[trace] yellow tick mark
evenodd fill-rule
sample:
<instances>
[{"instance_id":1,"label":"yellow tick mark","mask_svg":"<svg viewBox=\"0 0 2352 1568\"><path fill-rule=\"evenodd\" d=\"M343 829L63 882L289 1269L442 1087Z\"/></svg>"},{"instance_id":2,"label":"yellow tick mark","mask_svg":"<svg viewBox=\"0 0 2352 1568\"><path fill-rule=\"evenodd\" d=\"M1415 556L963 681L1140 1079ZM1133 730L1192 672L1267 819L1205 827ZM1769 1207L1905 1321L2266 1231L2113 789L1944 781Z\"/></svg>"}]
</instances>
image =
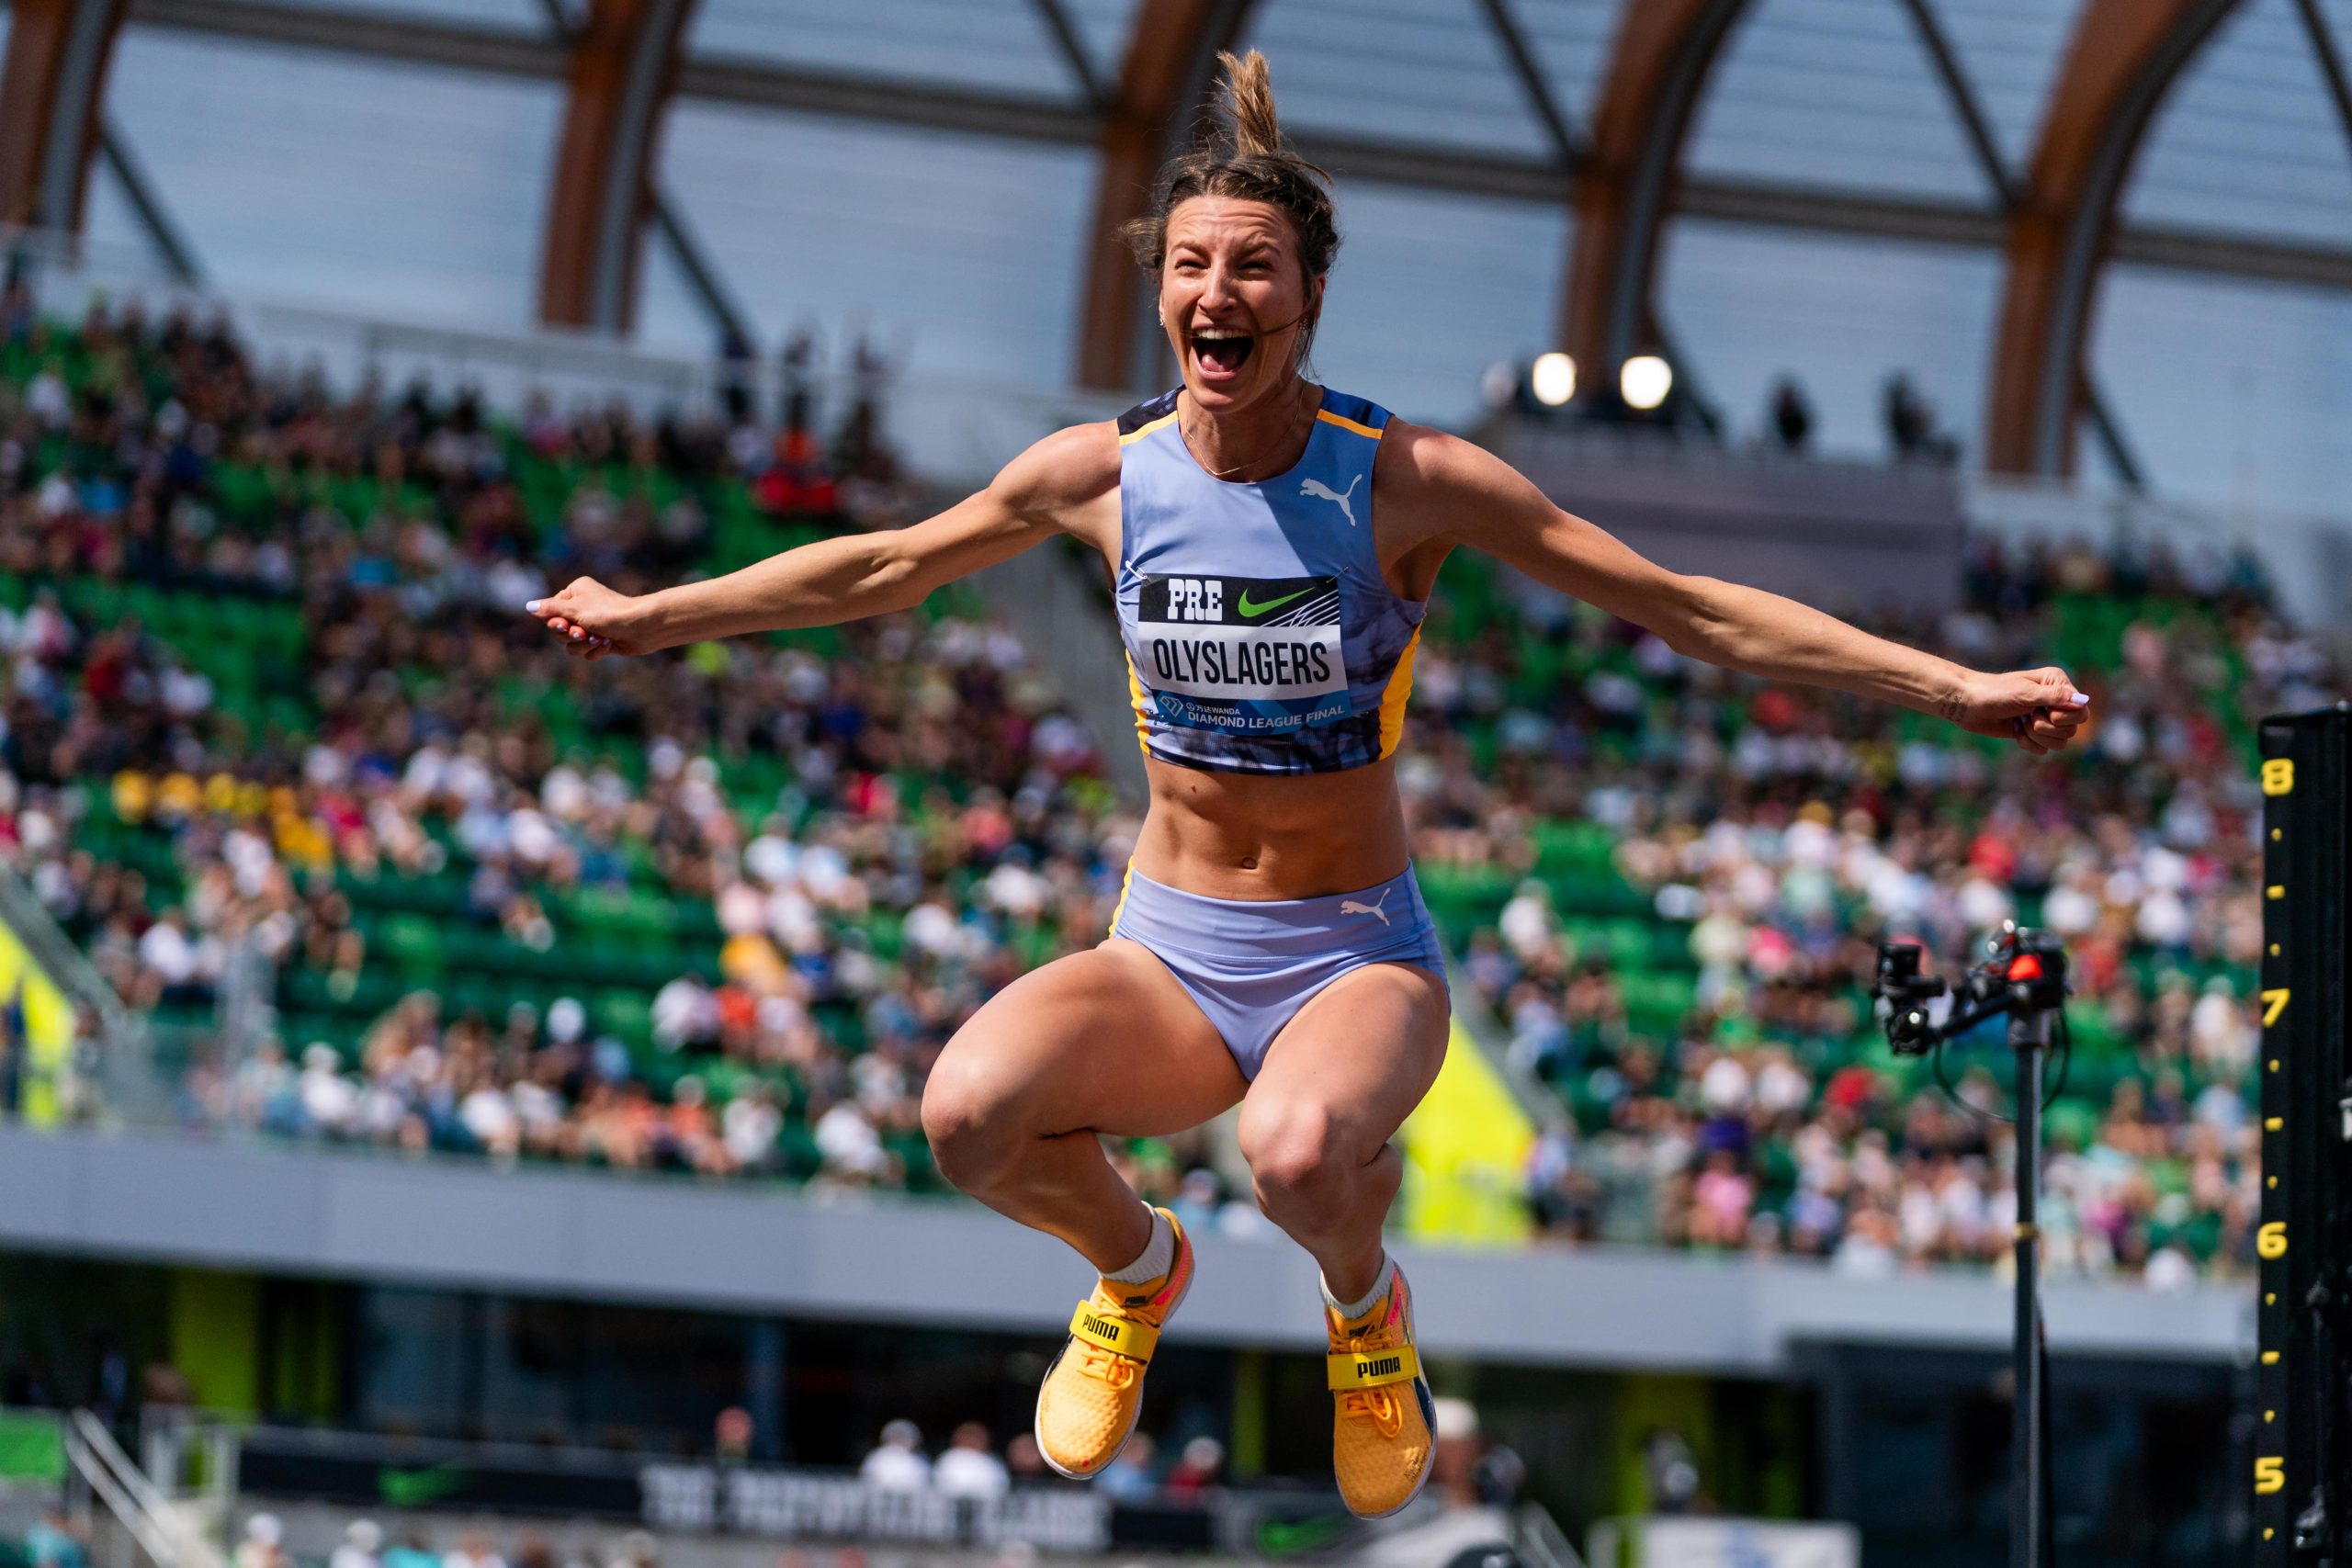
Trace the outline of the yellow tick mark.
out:
<instances>
[{"instance_id":1,"label":"yellow tick mark","mask_svg":"<svg viewBox=\"0 0 2352 1568\"><path fill-rule=\"evenodd\" d=\"M2283 898L2285 890L2282 885L2269 885L2266 889L2266 895L2269 899L2276 900Z\"/></svg>"},{"instance_id":2,"label":"yellow tick mark","mask_svg":"<svg viewBox=\"0 0 2352 1568\"><path fill-rule=\"evenodd\" d=\"M2276 1365L2279 1359L2279 1352L2271 1350L2262 1352L2262 1365Z\"/></svg>"},{"instance_id":3,"label":"yellow tick mark","mask_svg":"<svg viewBox=\"0 0 2352 1568\"><path fill-rule=\"evenodd\" d=\"M2266 1118L2265 1130L2270 1132L2277 1132L2283 1129L2283 1118L2278 1117Z\"/></svg>"}]
</instances>

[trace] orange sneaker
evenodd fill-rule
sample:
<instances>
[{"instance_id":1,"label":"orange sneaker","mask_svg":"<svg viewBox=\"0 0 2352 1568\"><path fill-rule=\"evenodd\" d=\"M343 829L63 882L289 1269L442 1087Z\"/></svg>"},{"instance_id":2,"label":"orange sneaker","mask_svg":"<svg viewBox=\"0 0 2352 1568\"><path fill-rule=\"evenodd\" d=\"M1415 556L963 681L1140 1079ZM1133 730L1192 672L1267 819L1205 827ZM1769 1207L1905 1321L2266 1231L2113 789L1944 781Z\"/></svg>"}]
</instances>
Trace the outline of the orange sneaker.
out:
<instances>
[{"instance_id":1,"label":"orange sneaker","mask_svg":"<svg viewBox=\"0 0 2352 1568\"><path fill-rule=\"evenodd\" d=\"M1400 1269L1392 1270L1390 1287L1363 1317L1344 1321L1327 1303L1328 1382L1335 1396L1334 1468L1343 1499L1353 1513L1364 1518L1384 1517L1400 1511L1418 1495L1430 1474L1434 1450L1434 1407L1415 1345L1409 1291Z\"/></svg>"},{"instance_id":2,"label":"orange sneaker","mask_svg":"<svg viewBox=\"0 0 2352 1568\"><path fill-rule=\"evenodd\" d=\"M1101 1279L1088 1300L1080 1303L1069 1325L1069 1337L1046 1375L1036 1406L1035 1434L1042 1458L1058 1473L1076 1480L1097 1475L1123 1449L1136 1425L1143 1375L1155 1349L1159 1331L1187 1292L1193 1272L1193 1252L1182 1225L1169 1210L1158 1209L1175 1233L1173 1260L1167 1275L1136 1284Z\"/></svg>"}]
</instances>

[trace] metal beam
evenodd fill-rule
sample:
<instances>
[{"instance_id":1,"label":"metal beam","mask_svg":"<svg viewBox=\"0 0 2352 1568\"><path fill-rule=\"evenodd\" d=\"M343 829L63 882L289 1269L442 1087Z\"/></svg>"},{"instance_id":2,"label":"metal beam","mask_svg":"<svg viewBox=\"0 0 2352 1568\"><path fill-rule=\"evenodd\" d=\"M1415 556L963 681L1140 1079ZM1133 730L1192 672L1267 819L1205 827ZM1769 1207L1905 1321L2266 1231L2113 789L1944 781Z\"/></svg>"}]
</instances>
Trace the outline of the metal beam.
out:
<instances>
[{"instance_id":1,"label":"metal beam","mask_svg":"<svg viewBox=\"0 0 2352 1568\"><path fill-rule=\"evenodd\" d=\"M1067 62L1086 104L1099 111L1108 104L1108 95L1096 75L1079 32L1061 0L1032 0L1035 6Z\"/></svg>"},{"instance_id":2,"label":"metal beam","mask_svg":"<svg viewBox=\"0 0 2352 1568\"><path fill-rule=\"evenodd\" d=\"M0 62L0 224L78 232L85 199L89 167L98 150L105 76L124 10L124 0L15 0L5 60Z\"/></svg>"},{"instance_id":3,"label":"metal beam","mask_svg":"<svg viewBox=\"0 0 2352 1568\"><path fill-rule=\"evenodd\" d=\"M503 28L411 18L361 10L309 8L277 0L132 0L129 17L133 23L247 40L539 80L562 79L569 56L563 43L548 37Z\"/></svg>"},{"instance_id":4,"label":"metal beam","mask_svg":"<svg viewBox=\"0 0 2352 1568\"><path fill-rule=\"evenodd\" d=\"M2004 211L2015 206L2018 196L2016 181L2000 152L1987 118L1960 62L1928 0L1903 0L1968 137L1981 168Z\"/></svg>"},{"instance_id":5,"label":"metal beam","mask_svg":"<svg viewBox=\"0 0 2352 1568\"><path fill-rule=\"evenodd\" d=\"M2018 184L2004 158L1969 79L1928 0L1903 0L1938 72L1952 107L1962 121L1982 170L2005 213L2013 213L2020 198ZM2086 365L2083 390L2094 431L2120 478L2133 491L2144 489L2143 471L2124 434L2120 421Z\"/></svg>"},{"instance_id":6,"label":"metal beam","mask_svg":"<svg viewBox=\"0 0 2352 1568\"><path fill-rule=\"evenodd\" d=\"M675 75L676 54L693 0L594 0L585 22L571 37L565 122L554 169L543 257L538 314L544 323L625 333L632 323L657 128Z\"/></svg>"},{"instance_id":7,"label":"metal beam","mask_svg":"<svg viewBox=\"0 0 2352 1568\"><path fill-rule=\"evenodd\" d=\"M168 210L120 130L109 118L102 120L99 151L132 208L140 224L175 281L185 286L202 287L204 275L193 246Z\"/></svg>"},{"instance_id":8,"label":"metal beam","mask_svg":"<svg viewBox=\"0 0 2352 1568\"><path fill-rule=\"evenodd\" d=\"M2083 382L2083 353L2101 265L2109 250L2114 211L2132 161L2165 90L2237 0L2086 0L2056 81L2023 197L2007 222L2006 269L1985 426L1987 467L1995 472L2056 475L2071 471Z\"/></svg>"},{"instance_id":9,"label":"metal beam","mask_svg":"<svg viewBox=\"0 0 2352 1568\"><path fill-rule=\"evenodd\" d=\"M1509 0L1480 0L1491 28L1521 85L1532 111L1543 125L1554 145L1561 167L1573 171L1583 161L1586 151L1582 138L1558 106L1546 77L1510 10Z\"/></svg>"},{"instance_id":10,"label":"metal beam","mask_svg":"<svg viewBox=\"0 0 2352 1568\"><path fill-rule=\"evenodd\" d=\"M2340 127L2347 138L2347 148L2352 148L2352 83L2347 82L2346 67L2336 42L2315 0L2296 0L2297 7L2336 111Z\"/></svg>"},{"instance_id":11,"label":"metal beam","mask_svg":"<svg viewBox=\"0 0 2352 1568\"><path fill-rule=\"evenodd\" d=\"M1159 360L1156 302L1122 235L1125 224L1146 213L1161 164L1197 127L1216 53L1239 39L1251 0L1148 0L1139 6L1117 91L1099 124L1100 165L1094 210L1087 239L1086 282L1080 325L1077 378L1084 387L1123 390L1139 389Z\"/></svg>"},{"instance_id":12,"label":"metal beam","mask_svg":"<svg viewBox=\"0 0 2352 1568\"><path fill-rule=\"evenodd\" d=\"M648 175L648 202L650 220L671 250L704 312L719 335L748 344L756 343L747 319L673 197L655 176ZM548 18L551 34L570 48L580 28L564 0L541 0L541 9Z\"/></svg>"},{"instance_id":13,"label":"metal beam","mask_svg":"<svg viewBox=\"0 0 2352 1568\"><path fill-rule=\"evenodd\" d=\"M725 283L721 274L675 202L657 188L652 198L651 218L705 312L720 333L754 346L758 341L751 323Z\"/></svg>"},{"instance_id":14,"label":"metal beam","mask_svg":"<svg viewBox=\"0 0 2352 1568\"><path fill-rule=\"evenodd\" d=\"M1589 376L1608 376L1639 346L1649 316L1659 231L1672 205L1683 141L1700 93L1725 37L1744 10L1744 0L1623 0L1623 17L1594 126L1591 150L1577 186L1575 231L1559 338Z\"/></svg>"}]
</instances>

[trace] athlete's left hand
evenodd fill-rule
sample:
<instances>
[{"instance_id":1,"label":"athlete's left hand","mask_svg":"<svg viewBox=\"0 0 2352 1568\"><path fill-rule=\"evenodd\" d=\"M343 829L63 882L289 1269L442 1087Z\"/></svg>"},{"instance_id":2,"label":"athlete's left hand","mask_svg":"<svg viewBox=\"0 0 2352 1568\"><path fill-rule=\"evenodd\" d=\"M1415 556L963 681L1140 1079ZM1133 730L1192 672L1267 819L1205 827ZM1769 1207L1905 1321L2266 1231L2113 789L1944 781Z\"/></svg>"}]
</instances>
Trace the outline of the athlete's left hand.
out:
<instances>
[{"instance_id":1,"label":"athlete's left hand","mask_svg":"<svg viewBox=\"0 0 2352 1568\"><path fill-rule=\"evenodd\" d=\"M1943 715L1972 733L2016 740L2022 750L2038 756L2066 748L2088 716L2090 695L2076 689L2064 670L2047 666L2038 670L1996 674L1972 672L1956 694L1944 705Z\"/></svg>"}]
</instances>

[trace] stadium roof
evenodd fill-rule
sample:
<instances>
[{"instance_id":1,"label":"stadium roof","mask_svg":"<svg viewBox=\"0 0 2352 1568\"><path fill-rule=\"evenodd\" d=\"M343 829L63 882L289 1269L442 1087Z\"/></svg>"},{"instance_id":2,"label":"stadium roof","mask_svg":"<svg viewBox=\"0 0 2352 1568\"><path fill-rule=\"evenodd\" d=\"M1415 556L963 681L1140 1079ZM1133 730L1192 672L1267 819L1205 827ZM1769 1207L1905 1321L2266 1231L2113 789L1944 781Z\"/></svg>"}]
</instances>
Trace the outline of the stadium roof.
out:
<instances>
[{"instance_id":1,"label":"stadium roof","mask_svg":"<svg viewBox=\"0 0 2352 1568\"><path fill-rule=\"evenodd\" d=\"M1348 243L1322 349L1327 369L1419 413L1459 415L1485 363L1560 344L1591 371L1655 346L1738 413L1785 367L1814 388L1831 439L1860 445L1883 371L1907 367L1996 470L2066 472L2084 412L2110 470L2208 494L2330 497L2352 287L2352 105L2341 57L2352 0L14 0L0 115L0 214L139 238L221 286L490 324L566 322L706 344L720 321L771 341L800 318L911 339L922 365L1042 385L1145 386L1161 373L1135 273L1111 235L1193 120L1219 46L1263 48L1294 136L1339 175ZM104 159L90 199L73 174Z\"/></svg>"}]
</instances>

